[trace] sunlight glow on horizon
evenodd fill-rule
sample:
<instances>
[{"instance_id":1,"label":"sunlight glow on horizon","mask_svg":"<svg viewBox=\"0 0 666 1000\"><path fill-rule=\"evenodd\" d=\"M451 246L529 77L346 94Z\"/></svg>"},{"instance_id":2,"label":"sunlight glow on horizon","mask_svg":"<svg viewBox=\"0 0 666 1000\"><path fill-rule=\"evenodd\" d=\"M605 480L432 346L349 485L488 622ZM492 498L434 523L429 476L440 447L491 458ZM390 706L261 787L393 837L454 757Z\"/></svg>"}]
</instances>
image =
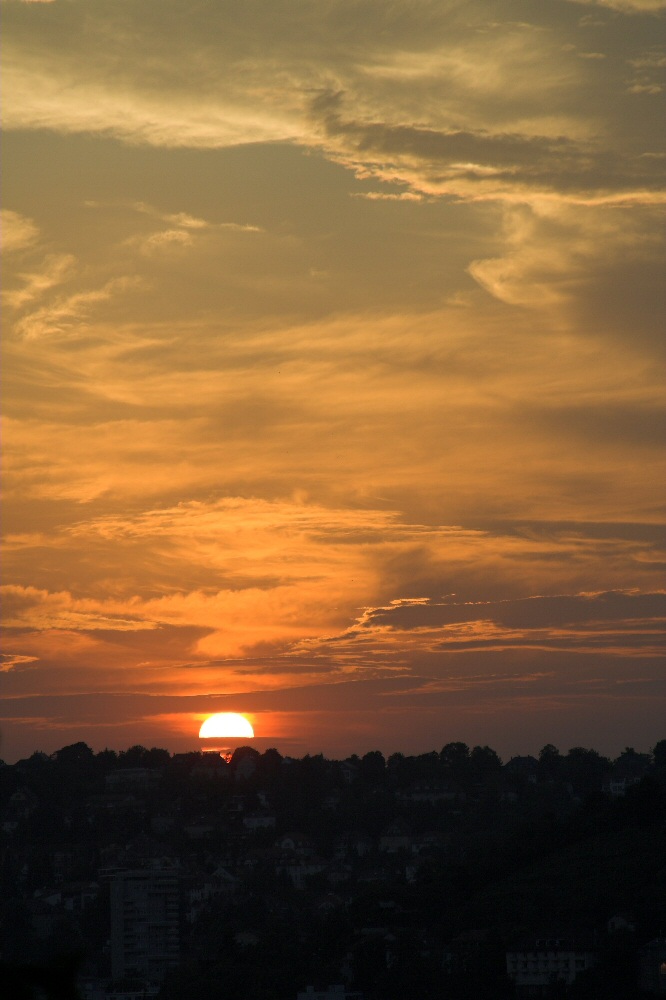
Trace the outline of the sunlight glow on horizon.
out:
<instances>
[{"instance_id":1,"label":"sunlight glow on horizon","mask_svg":"<svg viewBox=\"0 0 666 1000\"><path fill-rule=\"evenodd\" d=\"M255 734L252 725L245 717L237 713L217 713L207 718L201 726L198 736L203 739L212 738L233 738L242 737L253 738Z\"/></svg>"}]
</instances>

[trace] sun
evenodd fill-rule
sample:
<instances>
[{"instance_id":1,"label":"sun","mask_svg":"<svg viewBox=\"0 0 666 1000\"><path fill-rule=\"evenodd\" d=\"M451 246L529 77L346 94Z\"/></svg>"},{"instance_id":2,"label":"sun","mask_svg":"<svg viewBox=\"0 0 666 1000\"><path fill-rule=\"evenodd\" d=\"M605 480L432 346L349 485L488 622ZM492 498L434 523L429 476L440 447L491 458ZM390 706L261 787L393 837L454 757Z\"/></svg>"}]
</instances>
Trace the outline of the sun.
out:
<instances>
[{"instance_id":1,"label":"sun","mask_svg":"<svg viewBox=\"0 0 666 1000\"><path fill-rule=\"evenodd\" d=\"M250 723L243 715L236 713L218 713L207 718L202 725L199 732L199 738L217 737L232 738L245 737L250 738L254 737L254 730Z\"/></svg>"}]
</instances>

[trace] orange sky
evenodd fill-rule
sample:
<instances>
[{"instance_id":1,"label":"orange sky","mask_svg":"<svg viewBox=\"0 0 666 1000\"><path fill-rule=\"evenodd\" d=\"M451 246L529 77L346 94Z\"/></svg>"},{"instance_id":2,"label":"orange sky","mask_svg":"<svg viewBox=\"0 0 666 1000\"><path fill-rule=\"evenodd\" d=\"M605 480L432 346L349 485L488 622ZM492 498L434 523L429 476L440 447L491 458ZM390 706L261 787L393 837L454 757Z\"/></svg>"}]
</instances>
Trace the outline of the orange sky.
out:
<instances>
[{"instance_id":1,"label":"orange sky","mask_svg":"<svg viewBox=\"0 0 666 1000\"><path fill-rule=\"evenodd\" d=\"M0 753L7 761L83 739L96 749L141 743L181 750L196 747L200 719L217 710L248 713L258 737L290 753L425 752L454 740L492 745L502 756L581 744L616 755L629 743L644 751L664 736L663 579L663 137L664 10L663 0L556 0L467 4L438 0L335 0L323 5L304 0L205 0L194 8L180 0L4 0L3 284L4 650L0 676Z\"/></svg>"}]
</instances>

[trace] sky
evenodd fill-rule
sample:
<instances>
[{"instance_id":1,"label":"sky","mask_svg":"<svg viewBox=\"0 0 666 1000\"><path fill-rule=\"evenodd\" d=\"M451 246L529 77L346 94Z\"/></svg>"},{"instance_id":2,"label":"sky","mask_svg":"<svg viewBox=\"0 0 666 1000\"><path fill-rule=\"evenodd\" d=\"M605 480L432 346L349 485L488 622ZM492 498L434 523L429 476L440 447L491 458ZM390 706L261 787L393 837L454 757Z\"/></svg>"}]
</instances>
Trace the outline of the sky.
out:
<instances>
[{"instance_id":1,"label":"sky","mask_svg":"<svg viewBox=\"0 0 666 1000\"><path fill-rule=\"evenodd\" d=\"M502 757L581 745L615 757L629 744L644 752L666 736L663 543L664 98L665 0L178 0L3 0L3 655L0 670L0 754L7 762L83 740L96 750L134 745L196 750L200 722L215 711L246 713L261 743L293 754L424 753L453 741L492 746Z\"/></svg>"}]
</instances>

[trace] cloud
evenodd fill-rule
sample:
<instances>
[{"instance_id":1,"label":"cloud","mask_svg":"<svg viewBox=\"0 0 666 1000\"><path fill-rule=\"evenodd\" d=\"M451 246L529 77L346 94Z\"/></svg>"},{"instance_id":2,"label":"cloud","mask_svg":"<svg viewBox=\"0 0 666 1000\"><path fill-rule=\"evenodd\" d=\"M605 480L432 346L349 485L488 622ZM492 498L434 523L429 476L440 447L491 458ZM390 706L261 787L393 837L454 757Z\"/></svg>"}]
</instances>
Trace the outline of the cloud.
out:
<instances>
[{"instance_id":1,"label":"cloud","mask_svg":"<svg viewBox=\"0 0 666 1000\"><path fill-rule=\"evenodd\" d=\"M440 130L409 125L354 121L344 117L344 96L341 92L317 96L312 105L314 119L321 124L327 139L335 141L333 148L354 169L370 169L373 176L393 181L400 180L422 194L475 199L485 198L530 201L538 196L556 196L560 200L594 204L597 199L606 204L625 201L662 204L661 174L648 161L624 159L614 152L560 136L461 130Z\"/></svg>"},{"instance_id":2,"label":"cloud","mask_svg":"<svg viewBox=\"0 0 666 1000\"><path fill-rule=\"evenodd\" d=\"M2 653L0 656L0 672L8 672L14 670L21 670L30 664L38 662L37 657L11 653Z\"/></svg>"},{"instance_id":3,"label":"cloud","mask_svg":"<svg viewBox=\"0 0 666 1000\"><path fill-rule=\"evenodd\" d=\"M82 5L71 3L47 23L19 4L11 8L6 59L12 98L6 111L8 127L100 132L163 146L222 147L243 143L290 142L320 148L349 167L427 195L462 198L527 199L540 192L570 200L634 198L650 203L660 197L658 176L613 127L613 107L607 92L624 86L607 63L604 41L613 49L618 29L609 23L587 26L598 46L579 50L580 24L559 8L559 23L549 9L531 11L531 23L516 16L515 5L508 0L490 32L485 8L463 15L458 4L399 5L390 11L368 1L355 8L336 1L316 23L307 4L296 2L277 12L271 4L257 2L241 12L227 4L203 4L196 19L183 16L176 3L161 7L158 18L151 6L121 5L110 19L100 7L92 17L86 4L86 31L82 29ZM651 26L637 28L627 56L651 38ZM617 3L626 10L662 6L649 0L633 3ZM602 93L608 127L599 128ZM588 88L588 112L577 96ZM543 113L544 103L554 108L549 120ZM53 46L48 26L58 34Z\"/></svg>"},{"instance_id":4,"label":"cloud","mask_svg":"<svg viewBox=\"0 0 666 1000\"><path fill-rule=\"evenodd\" d=\"M3 585L0 589L5 610L5 627L12 629L28 626L39 630L60 629L88 631L93 630L132 631L157 628L156 623L133 616L100 614L99 604L93 600L75 598L68 592L51 593L32 587L23 587L12 585Z\"/></svg>"},{"instance_id":5,"label":"cloud","mask_svg":"<svg viewBox=\"0 0 666 1000\"><path fill-rule=\"evenodd\" d=\"M545 733L620 732L629 717L641 735L661 704L657 639L664 555L658 535L662 499L657 467L664 396L660 379L663 170L656 16L609 5L423 2L206 0L193 12L178 0L71 3L6 5L4 25L9 231L17 251L7 258L3 442L9 668L2 673L11 713L52 727L89 724L96 740L185 740L191 714L218 707L273 715L310 741L370 739L382 729L403 749L449 735L483 743Z\"/></svg>"},{"instance_id":6,"label":"cloud","mask_svg":"<svg viewBox=\"0 0 666 1000\"><path fill-rule=\"evenodd\" d=\"M191 247L194 242L192 237L189 232L182 230L166 230L161 232L151 234L140 242L140 248L141 252L149 256L155 253L167 252Z\"/></svg>"},{"instance_id":7,"label":"cloud","mask_svg":"<svg viewBox=\"0 0 666 1000\"><path fill-rule=\"evenodd\" d=\"M238 497L214 503L193 502L132 517L109 516L81 521L66 532L70 545L93 556L94 579L78 578L89 596L25 586L6 587L6 625L23 631L21 654L53 659L61 645L53 632L60 629L76 677L93 655L100 669L117 658L117 645L122 643L124 668L151 661L168 685L224 684L224 689L249 692L305 680L318 685L324 674L378 677L432 670L432 657L490 650L564 651L641 657L654 655L656 618L663 613L664 595L628 592L477 599L482 586L489 592L524 591L530 579L548 572L552 578L594 578L601 563L608 575L611 550L626 565L627 542L612 541L612 529L597 544L590 538L533 532L527 537L405 523L394 511L325 508L311 504L261 501ZM373 604L358 618L358 608L370 596L417 590L433 596L391 598L387 604ZM438 599L434 595L453 582L460 591L477 595L476 599ZM650 544L632 543L635 553L650 552ZM29 552L23 551L21 562L29 565ZM71 638L81 637L80 652ZM137 567L128 579L126 566ZM186 680L183 669L195 673Z\"/></svg>"},{"instance_id":8,"label":"cloud","mask_svg":"<svg viewBox=\"0 0 666 1000\"><path fill-rule=\"evenodd\" d=\"M593 5L605 7L618 12L626 14L657 14L666 9L666 0L572 0L575 2L587 5Z\"/></svg>"},{"instance_id":9,"label":"cloud","mask_svg":"<svg viewBox=\"0 0 666 1000\"><path fill-rule=\"evenodd\" d=\"M74 274L77 259L72 254L48 254L43 258L37 270L29 272L20 272L18 277L23 283L23 287L15 290L5 289L2 293L3 301L13 309L19 309L40 298L51 289L64 282Z\"/></svg>"},{"instance_id":10,"label":"cloud","mask_svg":"<svg viewBox=\"0 0 666 1000\"><path fill-rule=\"evenodd\" d=\"M33 221L17 212L3 208L0 212L0 236L2 243L2 249L5 254L28 247L35 243L39 235L39 229Z\"/></svg>"},{"instance_id":11,"label":"cloud","mask_svg":"<svg viewBox=\"0 0 666 1000\"><path fill-rule=\"evenodd\" d=\"M102 134L158 148L224 149L284 143L325 157L357 175L356 199L370 204L461 203L471 208L466 233L485 233L495 252L473 248L461 269L504 304L561 311L583 296L583 275L597 269L600 303L617 283L616 268L629 251L640 268L640 244L653 251L664 194L658 98L663 51L654 44L654 16L632 18L632 33L625 32L625 18L601 12L581 18L577 5L535 5L529 14L510 0L504 0L492 23L483 4L472 12L452 3L397 4L389 10L367 0L353 7L336 0L319 19L301 0L282 8L258 0L241 11L226 4L204 3L197 18L186 17L177 2L162 6L121 4L113 13L76 2L42 10L17 3L9 9L5 60L10 78L7 127ZM320 308L327 291L333 309L340 298L329 284L330 262L309 261L297 283L300 247L283 239L279 248L263 236L250 268L246 249L236 268L225 260L224 281L206 281L224 302L247 301L245 282L257 288L255 300L284 308ZM199 236L208 250L218 234L262 231L257 222L211 222L196 211L160 207L136 198L133 210L164 223L159 232L134 232L124 241L157 268L192 256L192 268L201 261ZM274 262L292 263L290 297ZM610 3L638 15L658 3ZM633 247L628 248L626 219L633 212Z\"/></svg>"},{"instance_id":12,"label":"cloud","mask_svg":"<svg viewBox=\"0 0 666 1000\"><path fill-rule=\"evenodd\" d=\"M28 341L46 337L67 335L72 328L76 329L80 321L86 319L93 310L102 303L106 303L116 295L141 287L141 279L131 276L123 276L109 280L102 288L77 292L68 296L62 296L50 303L23 316L16 325L16 332ZM66 273L71 263L70 259L58 262L57 273ZM50 287L42 277L40 288Z\"/></svg>"},{"instance_id":13,"label":"cloud","mask_svg":"<svg viewBox=\"0 0 666 1000\"><path fill-rule=\"evenodd\" d=\"M532 597L509 601L468 603L460 604L456 602L438 603L419 601L397 601L388 607L365 613L362 627L371 627L376 623L393 628L404 629L488 620L510 628L525 629L555 626L569 626L575 623L591 622L654 619L656 623L666 618L666 593L643 594L629 592L614 591L598 594L557 595Z\"/></svg>"},{"instance_id":14,"label":"cloud","mask_svg":"<svg viewBox=\"0 0 666 1000\"><path fill-rule=\"evenodd\" d=\"M135 211L168 224L171 228L150 233L132 236L125 241L127 246L137 246L140 252L148 257L191 248L195 245L195 239L206 234L210 236L222 233L260 233L263 229L255 225L226 222L213 223L184 212L168 213L144 202L137 202L129 206ZM101 207L96 203L89 202L89 207Z\"/></svg>"}]
</instances>

